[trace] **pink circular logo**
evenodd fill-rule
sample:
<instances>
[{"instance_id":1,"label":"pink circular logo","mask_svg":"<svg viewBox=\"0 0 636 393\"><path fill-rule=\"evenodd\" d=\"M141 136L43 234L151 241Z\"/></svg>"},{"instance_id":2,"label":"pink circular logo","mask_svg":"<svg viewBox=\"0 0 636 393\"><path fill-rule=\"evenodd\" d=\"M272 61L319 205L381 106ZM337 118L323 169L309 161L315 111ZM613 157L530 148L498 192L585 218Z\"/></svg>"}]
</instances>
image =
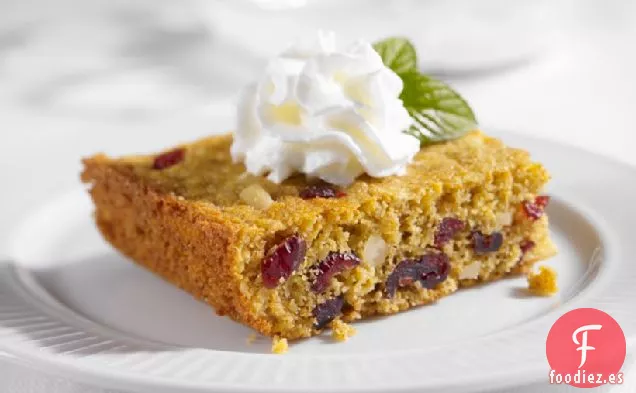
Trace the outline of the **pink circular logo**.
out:
<instances>
[{"instance_id":1,"label":"pink circular logo","mask_svg":"<svg viewBox=\"0 0 636 393\"><path fill-rule=\"evenodd\" d=\"M551 368L550 375L550 383L565 383L575 387L595 387L608 383L623 383L620 371L626 356L626 339L620 326L610 315L597 309L589 308L581 308L570 311L559 318L550 329L546 343L546 355Z\"/></svg>"}]
</instances>

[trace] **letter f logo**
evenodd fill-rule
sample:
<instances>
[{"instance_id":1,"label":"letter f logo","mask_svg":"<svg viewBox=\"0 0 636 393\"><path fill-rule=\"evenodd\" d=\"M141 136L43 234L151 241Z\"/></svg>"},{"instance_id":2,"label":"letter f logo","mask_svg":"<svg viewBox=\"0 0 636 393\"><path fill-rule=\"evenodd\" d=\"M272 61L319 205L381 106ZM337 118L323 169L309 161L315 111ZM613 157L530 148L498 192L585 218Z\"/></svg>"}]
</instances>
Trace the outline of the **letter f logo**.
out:
<instances>
[{"instance_id":1,"label":"letter f logo","mask_svg":"<svg viewBox=\"0 0 636 393\"><path fill-rule=\"evenodd\" d=\"M586 325L582 326L575 330L572 336L572 339L575 344L580 345L576 350L581 352L581 362L578 368L580 369L586 362L586 356L588 350L595 350L596 348L587 345L588 341L588 330L601 330L602 325ZM582 332L582 339L580 343L578 340L577 335Z\"/></svg>"}]
</instances>

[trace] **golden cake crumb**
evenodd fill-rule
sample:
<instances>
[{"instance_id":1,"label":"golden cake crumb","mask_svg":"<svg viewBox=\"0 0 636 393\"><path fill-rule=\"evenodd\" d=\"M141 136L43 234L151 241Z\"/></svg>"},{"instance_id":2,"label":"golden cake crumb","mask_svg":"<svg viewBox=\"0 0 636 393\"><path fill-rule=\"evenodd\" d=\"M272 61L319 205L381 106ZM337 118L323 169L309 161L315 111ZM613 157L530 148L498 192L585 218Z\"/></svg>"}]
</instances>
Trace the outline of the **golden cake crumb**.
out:
<instances>
[{"instance_id":1,"label":"golden cake crumb","mask_svg":"<svg viewBox=\"0 0 636 393\"><path fill-rule=\"evenodd\" d=\"M539 273L529 272L527 278L529 291L535 295L544 296L552 296L558 292L557 277L557 272L552 268L545 266L539 266Z\"/></svg>"},{"instance_id":2,"label":"golden cake crumb","mask_svg":"<svg viewBox=\"0 0 636 393\"><path fill-rule=\"evenodd\" d=\"M333 321L331 325L332 331L332 338L338 341L342 342L355 335L357 332L355 328L339 319Z\"/></svg>"},{"instance_id":3,"label":"golden cake crumb","mask_svg":"<svg viewBox=\"0 0 636 393\"><path fill-rule=\"evenodd\" d=\"M271 348L272 353L277 354L283 354L287 352L288 350L288 342L286 338L282 338L278 336L275 336L272 341L272 350Z\"/></svg>"},{"instance_id":4,"label":"golden cake crumb","mask_svg":"<svg viewBox=\"0 0 636 393\"><path fill-rule=\"evenodd\" d=\"M248 345L254 343L256 341L257 337L256 333L251 333L248 337L247 339L247 343Z\"/></svg>"}]
</instances>

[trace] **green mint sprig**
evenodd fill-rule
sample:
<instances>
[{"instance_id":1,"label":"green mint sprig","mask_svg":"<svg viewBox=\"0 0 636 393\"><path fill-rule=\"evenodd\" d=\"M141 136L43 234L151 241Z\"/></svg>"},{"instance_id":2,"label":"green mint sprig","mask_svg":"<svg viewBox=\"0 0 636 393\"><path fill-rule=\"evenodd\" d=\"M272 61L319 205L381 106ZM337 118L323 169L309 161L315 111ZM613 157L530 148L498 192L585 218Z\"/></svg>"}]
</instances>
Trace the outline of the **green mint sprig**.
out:
<instances>
[{"instance_id":1,"label":"green mint sprig","mask_svg":"<svg viewBox=\"0 0 636 393\"><path fill-rule=\"evenodd\" d=\"M414 46L405 38L396 37L386 39L378 42L373 45L387 67L399 75L403 82L403 89L400 98L414 121L412 126L405 132L419 139L422 145L430 144L457 138L476 127L477 121L473 111L464 99L447 84L419 72L417 65L417 56Z\"/></svg>"}]
</instances>

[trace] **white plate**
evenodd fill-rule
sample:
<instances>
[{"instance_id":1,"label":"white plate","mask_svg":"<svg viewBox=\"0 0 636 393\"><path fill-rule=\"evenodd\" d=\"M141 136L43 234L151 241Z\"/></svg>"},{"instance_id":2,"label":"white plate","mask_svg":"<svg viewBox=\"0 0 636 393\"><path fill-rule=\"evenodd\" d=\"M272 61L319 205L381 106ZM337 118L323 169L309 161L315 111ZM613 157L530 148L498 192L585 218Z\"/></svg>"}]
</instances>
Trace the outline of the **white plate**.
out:
<instances>
[{"instance_id":1,"label":"white plate","mask_svg":"<svg viewBox=\"0 0 636 393\"><path fill-rule=\"evenodd\" d=\"M432 305L391 317L357 323L358 334L345 344L334 344L326 337L315 338L292 345L287 356L269 355L270 341L262 337L248 345L249 329L214 314L210 308L119 256L100 238L91 220L91 203L79 183L74 191L52 198L43 198L17 221L0 221L0 233L13 233L2 253L10 257L0 265L0 349L41 369L64 374L79 381L133 391L172 392L279 392L283 391L348 392L361 391L466 392L545 380L548 370L544 346L548 329L559 316L575 307L595 307L610 313L622 326L631 343L636 335L636 314L632 311L636 293L636 264L630 263L636 251L631 224L636 222L636 170L575 148L512 134L502 134L507 143L528 149L554 174L548 192L554 197L549 209L553 234L561 253L548 262L560 273L561 294L552 298L526 297L522 277L461 291ZM143 138L123 133L110 137L109 146L134 144L136 149ZM156 128L153 135L159 140L182 139ZM11 208L2 203L2 217ZM78 138L76 146L87 146Z\"/></svg>"}]
</instances>

